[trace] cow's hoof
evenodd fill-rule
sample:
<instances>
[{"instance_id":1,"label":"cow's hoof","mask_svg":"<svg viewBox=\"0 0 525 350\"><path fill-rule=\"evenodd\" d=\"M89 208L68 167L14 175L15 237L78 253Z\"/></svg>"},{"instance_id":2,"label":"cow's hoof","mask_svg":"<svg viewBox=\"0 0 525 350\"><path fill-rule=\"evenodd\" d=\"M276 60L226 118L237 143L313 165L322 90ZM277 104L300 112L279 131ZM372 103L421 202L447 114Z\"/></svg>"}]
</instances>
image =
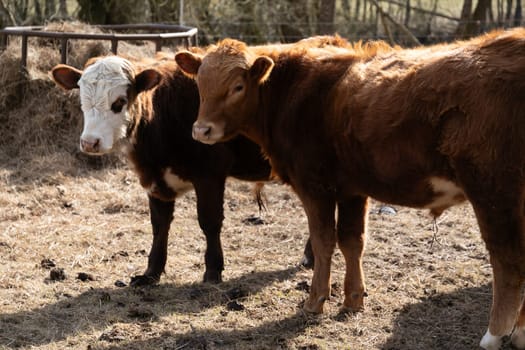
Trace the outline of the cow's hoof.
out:
<instances>
[{"instance_id":1,"label":"cow's hoof","mask_svg":"<svg viewBox=\"0 0 525 350\"><path fill-rule=\"evenodd\" d=\"M222 282L222 276L221 272L217 271L207 271L204 273L203 280L204 283L208 283L217 284Z\"/></svg>"},{"instance_id":2,"label":"cow's hoof","mask_svg":"<svg viewBox=\"0 0 525 350\"><path fill-rule=\"evenodd\" d=\"M343 305L342 310L346 310L348 312L362 312L364 309L364 298L367 294L364 292L354 292L345 298Z\"/></svg>"},{"instance_id":3,"label":"cow's hoof","mask_svg":"<svg viewBox=\"0 0 525 350\"><path fill-rule=\"evenodd\" d=\"M480 342L480 347L486 350L499 350L502 344L502 337L500 336L495 336L490 333L491 332L487 330L486 334L483 337Z\"/></svg>"},{"instance_id":4,"label":"cow's hoof","mask_svg":"<svg viewBox=\"0 0 525 350\"><path fill-rule=\"evenodd\" d=\"M315 314L319 314L323 313L323 309L324 303L327 298L325 297L319 297L314 299L310 298L305 301L303 308L304 311L308 313Z\"/></svg>"},{"instance_id":5,"label":"cow's hoof","mask_svg":"<svg viewBox=\"0 0 525 350\"><path fill-rule=\"evenodd\" d=\"M160 279L159 277L144 275L138 275L132 277L130 283L131 286L136 287L154 285L159 283Z\"/></svg>"}]
</instances>

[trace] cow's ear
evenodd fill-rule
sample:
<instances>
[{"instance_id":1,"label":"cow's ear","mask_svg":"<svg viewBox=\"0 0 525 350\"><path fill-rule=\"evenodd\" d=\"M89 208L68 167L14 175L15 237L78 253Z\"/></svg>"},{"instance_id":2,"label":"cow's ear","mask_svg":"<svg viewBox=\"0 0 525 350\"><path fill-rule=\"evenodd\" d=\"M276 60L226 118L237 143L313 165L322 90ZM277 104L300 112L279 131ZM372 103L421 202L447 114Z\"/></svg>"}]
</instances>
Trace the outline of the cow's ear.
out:
<instances>
[{"instance_id":1,"label":"cow's ear","mask_svg":"<svg viewBox=\"0 0 525 350\"><path fill-rule=\"evenodd\" d=\"M157 86L161 82L162 78L161 73L154 69L146 69L138 74L135 78L135 86L137 93L149 90Z\"/></svg>"},{"instance_id":2,"label":"cow's ear","mask_svg":"<svg viewBox=\"0 0 525 350\"><path fill-rule=\"evenodd\" d=\"M274 66L274 63L272 59L266 56L261 56L256 59L252 65L249 70L250 75L260 84L264 82L269 76Z\"/></svg>"},{"instance_id":3,"label":"cow's ear","mask_svg":"<svg viewBox=\"0 0 525 350\"><path fill-rule=\"evenodd\" d=\"M188 51L180 51L175 56L175 60L178 65L184 73L191 77L197 75L198 70L202 62L202 57Z\"/></svg>"},{"instance_id":4,"label":"cow's ear","mask_svg":"<svg viewBox=\"0 0 525 350\"><path fill-rule=\"evenodd\" d=\"M79 88L78 82L82 75L82 71L70 66L63 64L59 64L52 69L49 73L49 77L59 86L64 89L69 90Z\"/></svg>"}]
</instances>

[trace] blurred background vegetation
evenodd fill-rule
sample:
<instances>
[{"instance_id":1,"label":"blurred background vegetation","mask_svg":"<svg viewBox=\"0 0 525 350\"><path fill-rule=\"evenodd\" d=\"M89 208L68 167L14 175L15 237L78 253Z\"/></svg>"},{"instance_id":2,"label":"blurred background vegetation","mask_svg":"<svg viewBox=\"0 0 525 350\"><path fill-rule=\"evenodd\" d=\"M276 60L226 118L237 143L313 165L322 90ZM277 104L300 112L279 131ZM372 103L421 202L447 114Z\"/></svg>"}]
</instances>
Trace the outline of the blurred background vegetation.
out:
<instances>
[{"instance_id":1,"label":"blurred background vegetation","mask_svg":"<svg viewBox=\"0 0 525 350\"><path fill-rule=\"evenodd\" d=\"M337 33L351 40L379 38L395 43L405 45L443 41L473 36L496 27L522 26L522 0L302 0L111 0L0 0L0 27L16 25L42 25L53 21L78 20L91 24L160 23L174 23L197 27L199 31L199 43L204 45L225 37L234 37L250 43L289 42L317 34Z\"/></svg>"}]
</instances>

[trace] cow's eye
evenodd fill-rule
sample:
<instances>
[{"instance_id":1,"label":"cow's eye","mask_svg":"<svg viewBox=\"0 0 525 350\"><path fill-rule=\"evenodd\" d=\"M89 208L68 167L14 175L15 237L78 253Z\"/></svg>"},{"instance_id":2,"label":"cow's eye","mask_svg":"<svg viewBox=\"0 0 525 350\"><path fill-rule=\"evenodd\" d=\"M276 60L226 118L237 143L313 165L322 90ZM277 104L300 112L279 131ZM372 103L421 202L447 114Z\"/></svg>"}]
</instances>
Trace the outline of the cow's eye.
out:
<instances>
[{"instance_id":1,"label":"cow's eye","mask_svg":"<svg viewBox=\"0 0 525 350\"><path fill-rule=\"evenodd\" d=\"M239 92L243 90L244 86L240 84L236 85L234 88L234 92Z\"/></svg>"},{"instance_id":2,"label":"cow's eye","mask_svg":"<svg viewBox=\"0 0 525 350\"><path fill-rule=\"evenodd\" d=\"M111 110L115 113L120 113L127 102L127 99L120 97L111 105Z\"/></svg>"}]
</instances>

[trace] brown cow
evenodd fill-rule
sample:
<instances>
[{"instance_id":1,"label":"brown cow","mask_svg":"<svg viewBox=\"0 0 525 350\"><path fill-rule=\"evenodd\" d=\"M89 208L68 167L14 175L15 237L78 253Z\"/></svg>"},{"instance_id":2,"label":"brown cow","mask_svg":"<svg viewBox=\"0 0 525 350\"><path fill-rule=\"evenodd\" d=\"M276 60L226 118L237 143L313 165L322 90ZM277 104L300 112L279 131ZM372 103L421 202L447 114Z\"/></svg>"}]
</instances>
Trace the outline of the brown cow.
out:
<instances>
[{"instance_id":1,"label":"brown cow","mask_svg":"<svg viewBox=\"0 0 525 350\"><path fill-rule=\"evenodd\" d=\"M201 98L199 116L193 128L193 137L208 144L228 140L241 133L260 144L280 178L291 185L302 200L308 219L315 261L311 293L303 308L311 312L322 312L323 304L330 294L330 262L337 241L346 261L344 309L362 310L365 291L361 261L365 240L368 197L407 206L430 209L434 215L466 199L472 203L493 267L493 302L488 329L480 344L485 349L499 349L502 336L512 333L512 343L520 348L525 348L525 306L520 307L520 292L525 280L525 150L525 28L496 32L463 42L404 50L377 43L356 46L353 52L328 55L320 50L296 48L282 52L258 52L237 41L225 40L210 49L204 57L188 52L177 53L176 61L188 74L196 76ZM337 206L337 220L333 217Z\"/></svg>"}]
</instances>

